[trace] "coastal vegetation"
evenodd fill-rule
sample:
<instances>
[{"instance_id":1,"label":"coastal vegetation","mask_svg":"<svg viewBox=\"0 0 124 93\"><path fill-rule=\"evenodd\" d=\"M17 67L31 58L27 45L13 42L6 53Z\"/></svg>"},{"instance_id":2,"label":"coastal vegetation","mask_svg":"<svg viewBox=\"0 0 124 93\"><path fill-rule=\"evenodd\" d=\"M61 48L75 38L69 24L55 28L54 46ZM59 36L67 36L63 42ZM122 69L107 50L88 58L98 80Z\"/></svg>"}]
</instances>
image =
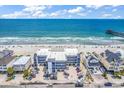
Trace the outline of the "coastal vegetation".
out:
<instances>
[{"instance_id":1,"label":"coastal vegetation","mask_svg":"<svg viewBox=\"0 0 124 93\"><path fill-rule=\"evenodd\" d=\"M8 76L12 76L14 73L14 69L11 67L10 66L7 70L7 72Z\"/></svg>"},{"instance_id":2,"label":"coastal vegetation","mask_svg":"<svg viewBox=\"0 0 124 93\"><path fill-rule=\"evenodd\" d=\"M10 80L14 79L14 69L12 67L8 67L10 68L7 68L7 76L8 76L6 81L10 81Z\"/></svg>"},{"instance_id":3,"label":"coastal vegetation","mask_svg":"<svg viewBox=\"0 0 124 93\"><path fill-rule=\"evenodd\" d=\"M124 76L124 70L121 70L120 73L120 75Z\"/></svg>"},{"instance_id":4,"label":"coastal vegetation","mask_svg":"<svg viewBox=\"0 0 124 93\"><path fill-rule=\"evenodd\" d=\"M105 71L102 75L105 79L108 79L107 74Z\"/></svg>"},{"instance_id":5,"label":"coastal vegetation","mask_svg":"<svg viewBox=\"0 0 124 93\"><path fill-rule=\"evenodd\" d=\"M124 70L122 70L118 72L114 72L114 74L113 74L115 78L121 79L121 76L124 76Z\"/></svg>"},{"instance_id":6,"label":"coastal vegetation","mask_svg":"<svg viewBox=\"0 0 124 93\"><path fill-rule=\"evenodd\" d=\"M120 72L114 72L114 74L113 74L116 79L121 79L121 75Z\"/></svg>"},{"instance_id":7,"label":"coastal vegetation","mask_svg":"<svg viewBox=\"0 0 124 93\"><path fill-rule=\"evenodd\" d=\"M23 71L23 78L26 79L29 75L30 77L31 72L30 74L30 71L27 69Z\"/></svg>"}]
</instances>

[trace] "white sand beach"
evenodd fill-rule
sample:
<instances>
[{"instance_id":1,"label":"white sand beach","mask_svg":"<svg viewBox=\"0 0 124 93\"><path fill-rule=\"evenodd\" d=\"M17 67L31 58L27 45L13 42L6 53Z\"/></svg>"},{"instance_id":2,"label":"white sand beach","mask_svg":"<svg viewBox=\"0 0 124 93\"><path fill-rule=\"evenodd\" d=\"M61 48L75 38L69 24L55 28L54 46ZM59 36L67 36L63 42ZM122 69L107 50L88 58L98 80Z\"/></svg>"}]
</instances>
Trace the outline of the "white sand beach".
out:
<instances>
[{"instance_id":1,"label":"white sand beach","mask_svg":"<svg viewBox=\"0 0 124 93\"><path fill-rule=\"evenodd\" d=\"M119 48L124 49L124 44L116 45L69 45L65 44L64 46L64 44L60 45L55 44L51 45L50 43L50 45L46 44L41 44L43 45L0 45L0 51L6 49L13 50L16 56L17 55L32 55L38 50L42 48L77 48L79 52L93 52L93 51L97 52L101 52L107 49L114 50L119 49L121 49Z\"/></svg>"}]
</instances>

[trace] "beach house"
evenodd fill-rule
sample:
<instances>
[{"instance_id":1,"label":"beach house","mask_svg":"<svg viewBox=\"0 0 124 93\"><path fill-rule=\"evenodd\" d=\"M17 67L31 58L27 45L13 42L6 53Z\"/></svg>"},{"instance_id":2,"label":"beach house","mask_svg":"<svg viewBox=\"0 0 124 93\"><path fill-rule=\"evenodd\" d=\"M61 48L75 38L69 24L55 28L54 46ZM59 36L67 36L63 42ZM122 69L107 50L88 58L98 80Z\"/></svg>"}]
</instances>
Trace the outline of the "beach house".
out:
<instances>
[{"instance_id":1,"label":"beach house","mask_svg":"<svg viewBox=\"0 0 124 93\"><path fill-rule=\"evenodd\" d=\"M0 59L0 72L6 72L8 67L12 67L12 64L16 58L16 56L7 56L9 57L4 57Z\"/></svg>"},{"instance_id":2,"label":"beach house","mask_svg":"<svg viewBox=\"0 0 124 93\"><path fill-rule=\"evenodd\" d=\"M13 51L11 50L2 50L4 51L0 51L0 58L11 56L13 55Z\"/></svg>"},{"instance_id":3,"label":"beach house","mask_svg":"<svg viewBox=\"0 0 124 93\"><path fill-rule=\"evenodd\" d=\"M100 54L101 58L101 62L106 69L108 71L112 72L116 72L124 69L124 59L122 58L123 56L121 52L117 51L113 52L109 50L105 50L105 52L103 52Z\"/></svg>"},{"instance_id":4,"label":"beach house","mask_svg":"<svg viewBox=\"0 0 124 93\"><path fill-rule=\"evenodd\" d=\"M19 57L14 63L13 61L13 67L14 71L21 72L27 69L31 66L32 62L31 64L31 57L29 56L23 56Z\"/></svg>"},{"instance_id":5,"label":"beach house","mask_svg":"<svg viewBox=\"0 0 124 93\"><path fill-rule=\"evenodd\" d=\"M88 69L89 69L92 74L102 74L102 72L100 68L101 68L101 65L99 59L97 58L92 54L85 54L84 57L85 55L84 60L85 58L85 64Z\"/></svg>"},{"instance_id":6,"label":"beach house","mask_svg":"<svg viewBox=\"0 0 124 93\"><path fill-rule=\"evenodd\" d=\"M13 56L13 51L11 50L2 50L4 51L0 51L0 72L6 72L8 67L12 67L12 63L16 57L17 56Z\"/></svg>"},{"instance_id":7,"label":"beach house","mask_svg":"<svg viewBox=\"0 0 124 93\"><path fill-rule=\"evenodd\" d=\"M59 70L60 71L61 69L61 71L65 69L67 65L75 65L75 66L79 65L80 60L80 56L77 49L73 48L72 49L70 48L64 48L66 49L62 48L46 48L48 49L44 48L46 49L41 49L36 52L34 56L34 59L35 63L39 64L37 65L42 65L46 66L46 69L47 67L49 73L55 72Z\"/></svg>"}]
</instances>

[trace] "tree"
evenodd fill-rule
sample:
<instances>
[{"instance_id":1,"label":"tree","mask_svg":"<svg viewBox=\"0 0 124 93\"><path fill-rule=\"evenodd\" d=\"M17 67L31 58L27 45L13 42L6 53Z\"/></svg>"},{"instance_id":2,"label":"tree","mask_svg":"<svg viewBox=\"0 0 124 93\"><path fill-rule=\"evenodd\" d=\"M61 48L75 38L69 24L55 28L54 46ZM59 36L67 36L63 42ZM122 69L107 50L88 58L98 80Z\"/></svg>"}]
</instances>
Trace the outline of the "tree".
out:
<instances>
[{"instance_id":1,"label":"tree","mask_svg":"<svg viewBox=\"0 0 124 93\"><path fill-rule=\"evenodd\" d=\"M29 76L30 74L28 70L24 70L23 75L24 73L23 77L25 78Z\"/></svg>"},{"instance_id":2,"label":"tree","mask_svg":"<svg viewBox=\"0 0 124 93\"><path fill-rule=\"evenodd\" d=\"M120 72L114 72L114 74L113 74L116 78L121 79L121 75Z\"/></svg>"},{"instance_id":3,"label":"tree","mask_svg":"<svg viewBox=\"0 0 124 93\"><path fill-rule=\"evenodd\" d=\"M105 72L101 75L106 79L107 79L107 73Z\"/></svg>"},{"instance_id":4,"label":"tree","mask_svg":"<svg viewBox=\"0 0 124 93\"><path fill-rule=\"evenodd\" d=\"M14 73L14 71L12 67L8 67L10 68L7 68L7 71L8 75L12 76Z\"/></svg>"}]
</instances>

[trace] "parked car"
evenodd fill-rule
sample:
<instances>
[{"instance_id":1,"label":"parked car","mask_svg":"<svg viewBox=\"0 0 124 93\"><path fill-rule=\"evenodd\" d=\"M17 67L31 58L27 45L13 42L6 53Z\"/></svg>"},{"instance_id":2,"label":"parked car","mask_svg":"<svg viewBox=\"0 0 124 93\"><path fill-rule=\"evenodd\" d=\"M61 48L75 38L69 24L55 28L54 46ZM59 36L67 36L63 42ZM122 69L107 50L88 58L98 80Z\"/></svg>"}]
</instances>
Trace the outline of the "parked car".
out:
<instances>
[{"instance_id":1,"label":"parked car","mask_svg":"<svg viewBox=\"0 0 124 93\"><path fill-rule=\"evenodd\" d=\"M112 83L110 82L108 82L103 85L105 86L112 86Z\"/></svg>"},{"instance_id":2,"label":"parked car","mask_svg":"<svg viewBox=\"0 0 124 93\"><path fill-rule=\"evenodd\" d=\"M31 76L32 78L36 78L36 74L33 74L32 72Z\"/></svg>"},{"instance_id":3,"label":"parked car","mask_svg":"<svg viewBox=\"0 0 124 93\"><path fill-rule=\"evenodd\" d=\"M51 80L57 80L57 78L56 74L51 74L50 77Z\"/></svg>"},{"instance_id":4,"label":"parked car","mask_svg":"<svg viewBox=\"0 0 124 93\"><path fill-rule=\"evenodd\" d=\"M64 75L69 76L69 72L68 74L65 70L64 72Z\"/></svg>"},{"instance_id":5,"label":"parked car","mask_svg":"<svg viewBox=\"0 0 124 93\"><path fill-rule=\"evenodd\" d=\"M29 80L32 80L32 77L30 76L25 79Z\"/></svg>"},{"instance_id":6,"label":"parked car","mask_svg":"<svg viewBox=\"0 0 124 93\"><path fill-rule=\"evenodd\" d=\"M47 88L48 87L49 88L53 87L53 84L48 84Z\"/></svg>"},{"instance_id":7,"label":"parked car","mask_svg":"<svg viewBox=\"0 0 124 93\"><path fill-rule=\"evenodd\" d=\"M44 73L43 77L49 77L49 74L48 73Z\"/></svg>"},{"instance_id":8,"label":"parked car","mask_svg":"<svg viewBox=\"0 0 124 93\"><path fill-rule=\"evenodd\" d=\"M66 70L69 70L69 67L66 67Z\"/></svg>"},{"instance_id":9,"label":"parked car","mask_svg":"<svg viewBox=\"0 0 124 93\"><path fill-rule=\"evenodd\" d=\"M79 73L81 71L79 67L76 68L77 73Z\"/></svg>"},{"instance_id":10,"label":"parked car","mask_svg":"<svg viewBox=\"0 0 124 93\"><path fill-rule=\"evenodd\" d=\"M124 83L122 83L121 86L124 86Z\"/></svg>"},{"instance_id":11,"label":"parked car","mask_svg":"<svg viewBox=\"0 0 124 93\"><path fill-rule=\"evenodd\" d=\"M44 77L44 80L49 80L49 78L48 77Z\"/></svg>"},{"instance_id":12,"label":"parked car","mask_svg":"<svg viewBox=\"0 0 124 93\"><path fill-rule=\"evenodd\" d=\"M75 87L83 87L84 86L83 83L81 83L77 82L75 85Z\"/></svg>"},{"instance_id":13,"label":"parked car","mask_svg":"<svg viewBox=\"0 0 124 93\"><path fill-rule=\"evenodd\" d=\"M83 78L83 75L79 75L78 78L79 79Z\"/></svg>"},{"instance_id":14,"label":"parked car","mask_svg":"<svg viewBox=\"0 0 124 93\"><path fill-rule=\"evenodd\" d=\"M100 67L100 71L103 73L106 71L104 67Z\"/></svg>"}]
</instances>

